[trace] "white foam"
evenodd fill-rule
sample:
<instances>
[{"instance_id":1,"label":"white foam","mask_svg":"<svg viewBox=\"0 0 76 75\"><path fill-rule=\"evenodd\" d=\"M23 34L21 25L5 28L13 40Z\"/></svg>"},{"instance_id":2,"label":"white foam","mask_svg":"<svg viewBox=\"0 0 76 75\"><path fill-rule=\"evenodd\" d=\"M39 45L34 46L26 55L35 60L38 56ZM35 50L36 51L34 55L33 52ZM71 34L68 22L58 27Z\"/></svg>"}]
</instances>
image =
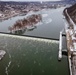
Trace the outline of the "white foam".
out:
<instances>
[{"instance_id":1,"label":"white foam","mask_svg":"<svg viewBox=\"0 0 76 75\"><path fill-rule=\"evenodd\" d=\"M5 69L5 73L8 75L8 68L10 67L11 63L11 62L10 60L6 68Z\"/></svg>"},{"instance_id":2,"label":"white foam","mask_svg":"<svg viewBox=\"0 0 76 75\"><path fill-rule=\"evenodd\" d=\"M11 54L9 54L9 58L11 59Z\"/></svg>"},{"instance_id":3,"label":"white foam","mask_svg":"<svg viewBox=\"0 0 76 75\"><path fill-rule=\"evenodd\" d=\"M46 19L46 24L50 23L51 21L52 23L52 19L51 18L47 20Z\"/></svg>"},{"instance_id":4,"label":"white foam","mask_svg":"<svg viewBox=\"0 0 76 75\"><path fill-rule=\"evenodd\" d=\"M41 66L41 63L39 63L39 66Z\"/></svg>"},{"instance_id":5,"label":"white foam","mask_svg":"<svg viewBox=\"0 0 76 75\"><path fill-rule=\"evenodd\" d=\"M59 41L53 40L49 39L51 40L47 39L45 39L32 37L20 36L14 35L4 34L0 34L0 36L6 37L7 38L11 37L12 38L25 39L30 40L43 42L54 43L59 43Z\"/></svg>"},{"instance_id":6,"label":"white foam","mask_svg":"<svg viewBox=\"0 0 76 75\"><path fill-rule=\"evenodd\" d=\"M42 17L47 17L49 15L47 14L42 14Z\"/></svg>"},{"instance_id":7,"label":"white foam","mask_svg":"<svg viewBox=\"0 0 76 75\"><path fill-rule=\"evenodd\" d=\"M18 65L17 63L18 69L20 67L19 63Z\"/></svg>"},{"instance_id":8,"label":"white foam","mask_svg":"<svg viewBox=\"0 0 76 75\"><path fill-rule=\"evenodd\" d=\"M41 25L44 23L40 22L36 24L36 26Z\"/></svg>"},{"instance_id":9,"label":"white foam","mask_svg":"<svg viewBox=\"0 0 76 75\"><path fill-rule=\"evenodd\" d=\"M36 61L34 59L34 64L36 64Z\"/></svg>"}]
</instances>

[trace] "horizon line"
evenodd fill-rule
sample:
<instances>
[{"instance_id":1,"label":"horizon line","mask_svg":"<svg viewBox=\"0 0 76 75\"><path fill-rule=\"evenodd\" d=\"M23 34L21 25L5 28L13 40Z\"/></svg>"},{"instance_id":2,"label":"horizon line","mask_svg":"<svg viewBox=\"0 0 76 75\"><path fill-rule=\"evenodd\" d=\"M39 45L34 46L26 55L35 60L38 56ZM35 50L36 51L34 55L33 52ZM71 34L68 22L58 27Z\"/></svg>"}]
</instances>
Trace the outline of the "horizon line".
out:
<instances>
[{"instance_id":1,"label":"horizon line","mask_svg":"<svg viewBox=\"0 0 76 75\"><path fill-rule=\"evenodd\" d=\"M3 1L1 2L61 2L59 1ZM0 1L0 2L2 1L1 0Z\"/></svg>"}]
</instances>

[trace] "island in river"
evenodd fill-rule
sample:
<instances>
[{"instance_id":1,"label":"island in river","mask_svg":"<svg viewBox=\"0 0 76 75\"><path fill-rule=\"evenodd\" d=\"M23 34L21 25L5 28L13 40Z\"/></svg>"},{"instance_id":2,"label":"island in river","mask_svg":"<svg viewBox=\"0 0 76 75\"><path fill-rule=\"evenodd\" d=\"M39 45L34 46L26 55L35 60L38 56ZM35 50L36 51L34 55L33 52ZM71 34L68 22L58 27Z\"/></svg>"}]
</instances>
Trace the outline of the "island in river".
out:
<instances>
[{"instance_id":1,"label":"island in river","mask_svg":"<svg viewBox=\"0 0 76 75\"><path fill-rule=\"evenodd\" d=\"M42 21L42 17L41 14L33 14L31 15L26 18L16 21L16 22L12 27L8 27L8 28L10 32L15 34L16 32L23 31L24 32L27 28L27 30L31 30L35 28L36 28L36 24L41 21Z\"/></svg>"}]
</instances>

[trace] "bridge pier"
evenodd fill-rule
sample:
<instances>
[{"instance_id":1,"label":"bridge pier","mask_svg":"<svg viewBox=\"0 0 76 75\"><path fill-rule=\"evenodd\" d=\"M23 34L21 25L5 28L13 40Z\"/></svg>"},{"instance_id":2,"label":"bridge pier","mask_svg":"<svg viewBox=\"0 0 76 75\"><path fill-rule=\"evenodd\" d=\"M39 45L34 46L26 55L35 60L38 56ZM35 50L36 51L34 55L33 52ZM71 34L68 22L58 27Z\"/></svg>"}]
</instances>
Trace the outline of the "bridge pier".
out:
<instances>
[{"instance_id":1,"label":"bridge pier","mask_svg":"<svg viewBox=\"0 0 76 75\"><path fill-rule=\"evenodd\" d=\"M67 37L66 36L66 35L67 34L63 33L63 29L60 33L59 44L59 48L58 57L58 61L61 61L62 57L62 55L67 55L67 50L62 48L63 46L63 36Z\"/></svg>"}]
</instances>

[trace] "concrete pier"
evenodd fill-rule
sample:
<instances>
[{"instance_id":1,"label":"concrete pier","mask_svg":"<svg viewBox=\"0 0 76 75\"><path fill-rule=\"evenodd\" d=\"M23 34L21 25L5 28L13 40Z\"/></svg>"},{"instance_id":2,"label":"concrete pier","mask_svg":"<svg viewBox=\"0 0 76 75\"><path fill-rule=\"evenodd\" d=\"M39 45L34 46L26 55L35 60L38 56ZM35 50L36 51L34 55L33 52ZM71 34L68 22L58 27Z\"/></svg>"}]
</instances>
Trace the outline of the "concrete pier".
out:
<instances>
[{"instance_id":1,"label":"concrete pier","mask_svg":"<svg viewBox=\"0 0 76 75\"><path fill-rule=\"evenodd\" d=\"M59 49L58 60L61 60L62 56L62 32L60 32L59 44Z\"/></svg>"}]
</instances>

